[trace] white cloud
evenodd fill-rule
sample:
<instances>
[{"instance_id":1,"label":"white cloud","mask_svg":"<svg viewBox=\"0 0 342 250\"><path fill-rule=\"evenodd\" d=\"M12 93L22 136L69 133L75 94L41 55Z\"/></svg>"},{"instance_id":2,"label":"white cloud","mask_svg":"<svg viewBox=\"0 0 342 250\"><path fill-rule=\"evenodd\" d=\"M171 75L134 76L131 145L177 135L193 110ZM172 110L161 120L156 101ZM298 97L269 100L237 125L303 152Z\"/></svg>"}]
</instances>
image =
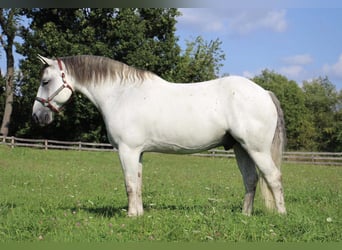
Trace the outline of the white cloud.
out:
<instances>
[{"instance_id":1,"label":"white cloud","mask_svg":"<svg viewBox=\"0 0 342 250\"><path fill-rule=\"evenodd\" d=\"M282 58L281 60L285 65L281 67L278 69L279 73L280 73L291 79L300 80L304 80L307 76L307 65L311 64L314 62L313 57L309 54L299 54L295 55Z\"/></svg>"},{"instance_id":2,"label":"white cloud","mask_svg":"<svg viewBox=\"0 0 342 250\"><path fill-rule=\"evenodd\" d=\"M341 53L336 63L332 64L325 64L323 67L323 71L325 74L334 76L340 78L342 78L342 55Z\"/></svg>"},{"instance_id":3,"label":"white cloud","mask_svg":"<svg viewBox=\"0 0 342 250\"><path fill-rule=\"evenodd\" d=\"M250 79L254 78L256 75L256 74L252 72L245 70L247 71L243 71L242 76L243 76Z\"/></svg>"},{"instance_id":4,"label":"white cloud","mask_svg":"<svg viewBox=\"0 0 342 250\"><path fill-rule=\"evenodd\" d=\"M210 31L218 32L219 31L223 31L225 28L225 23L227 19L227 14L229 17L229 12L227 13L223 12L222 10L209 8L198 8L194 9L186 8L180 10L182 14L178 19L178 25L181 25L186 28L192 30L198 30L207 32Z\"/></svg>"},{"instance_id":5,"label":"white cloud","mask_svg":"<svg viewBox=\"0 0 342 250\"><path fill-rule=\"evenodd\" d=\"M224 26L223 22L217 21L213 21L213 22L205 26L205 28L208 32L209 30L212 31L219 31L224 30Z\"/></svg>"},{"instance_id":6,"label":"white cloud","mask_svg":"<svg viewBox=\"0 0 342 250\"><path fill-rule=\"evenodd\" d=\"M242 35L244 35L256 30L264 29L268 29L275 32L283 32L287 29L286 12L285 10L276 11L278 10L264 11L266 10L249 10L241 13L234 17L230 21L230 25L231 29Z\"/></svg>"},{"instance_id":7,"label":"white cloud","mask_svg":"<svg viewBox=\"0 0 342 250\"><path fill-rule=\"evenodd\" d=\"M296 55L283 58L282 61L287 64L294 65L305 65L309 64L313 62L313 59L311 55L309 54L300 54Z\"/></svg>"},{"instance_id":8,"label":"white cloud","mask_svg":"<svg viewBox=\"0 0 342 250\"><path fill-rule=\"evenodd\" d=\"M280 68L279 71L280 73L285 75L290 78L295 79L296 79L301 76L304 75L305 71L303 67L304 66L298 65L288 65L290 66L285 66Z\"/></svg>"},{"instance_id":9,"label":"white cloud","mask_svg":"<svg viewBox=\"0 0 342 250\"><path fill-rule=\"evenodd\" d=\"M284 32L287 28L286 11L284 10L249 9L238 9L240 8L232 9L203 8L201 9L180 9L182 16L178 18L178 25L194 30L199 30L203 32L223 32L233 34L246 35L254 31L265 29L275 32Z\"/></svg>"}]
</instances>

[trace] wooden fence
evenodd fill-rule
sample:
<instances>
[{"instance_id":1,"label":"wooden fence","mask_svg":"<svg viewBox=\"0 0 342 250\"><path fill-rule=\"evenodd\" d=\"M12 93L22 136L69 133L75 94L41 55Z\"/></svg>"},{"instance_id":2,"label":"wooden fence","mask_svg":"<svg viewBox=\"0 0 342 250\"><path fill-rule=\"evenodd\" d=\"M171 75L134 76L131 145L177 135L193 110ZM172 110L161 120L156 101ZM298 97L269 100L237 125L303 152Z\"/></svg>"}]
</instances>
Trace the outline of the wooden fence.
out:
<instances>
[{"instance_id":1,"label":"wooden fence","mask_svg":"<svg viewBox=\"0 0 342 250\"><path fill-rule=\"evenodd\" d=\"M87 151L114 151L112 145L108 143L97 143L79 142L59 141L55 140L39 139L28 139L13 137L6 137L0 136L0 144L4 144L9 146L13 148L16 147L29 147L45 149L45 150L52 149L72 150Z\"/></svg>"},{"instance_id":2,"label":"wooden fence","mask_svg":"<svg viewBox=\"0 0 342 250\"><path fill-rule=\"evenodd\" d=\"M112 146L108 143L98 143L78 142L58 141L54 140L38 139L28 139L13 137L6 137L0 136L0 144L7 145L13 148L16 147L29 147L45 149L45 150L52 149L70 150L89 151L115 151ZM309 164L318 165L329 165L342 166L342 152L335 153L325 152L285 152L283 158L284 162L297 163ZM204 157L214 157L235 158L235 153L231 150L227 151L218 149L215 149L193 155Z\"/></svg>"},{"instance_id":3,"label":"wooden fence","mask_svg":"<svg viewBox=\"0 0 342 250\"><path fill-rule=\"evenodd\" d=\"M342 152L335 153L329 152L295 152L287 151L289 152L284 152L283 157L283 162L294 163L300 163L316 165L327 165L342 166ZM203 153L195 154L199 156L214 157L218 157L235 158L235 153L231 150L227 151L223 150L215 149Z\"/></svg>"}]
</instances>

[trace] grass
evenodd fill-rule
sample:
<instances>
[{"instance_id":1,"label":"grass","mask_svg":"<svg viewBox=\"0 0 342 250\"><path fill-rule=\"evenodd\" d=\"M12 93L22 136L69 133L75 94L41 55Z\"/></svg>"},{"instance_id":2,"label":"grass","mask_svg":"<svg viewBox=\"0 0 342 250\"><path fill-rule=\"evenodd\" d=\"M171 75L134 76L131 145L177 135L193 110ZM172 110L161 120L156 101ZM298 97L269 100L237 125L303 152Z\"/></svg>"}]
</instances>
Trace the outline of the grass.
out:
<instances>
[{"instance_id":1,"label":"grass","mask_svg":"<svg viewBox=\"0 0 342 250\"><path fill-rule=\"evenodd\" d=\"M335 167L283 164L283 176L288 215L284 216L267 213L264 209L258 194L256 198L254 214L250 217L242 216L241 209L244 191L241 177L234 160L195 157L190 156L152 154L144 154L143 195L145 215L138 218L126 218L127 203L122 172L116 153L39 150L24 148L11 149L0 145L0 242L38 242L147 242L151 241L174 242L232 241L245 242L332 242L342 241L342 167Z\"/></svg>"}]
</instances>

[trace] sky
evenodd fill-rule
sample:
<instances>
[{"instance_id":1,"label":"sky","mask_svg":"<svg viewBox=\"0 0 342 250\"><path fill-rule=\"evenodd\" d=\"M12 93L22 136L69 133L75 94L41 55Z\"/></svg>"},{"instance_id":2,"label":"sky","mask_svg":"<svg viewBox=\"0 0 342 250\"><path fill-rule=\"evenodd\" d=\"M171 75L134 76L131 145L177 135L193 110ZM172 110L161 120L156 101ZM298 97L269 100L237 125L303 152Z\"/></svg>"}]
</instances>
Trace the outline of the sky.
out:
<instances>
[{"instance_id":1,"label":"sky","mask_svg":"<svg viewBox=\"0 0 342 250\"><path fill-rule=\"evenodd\" d=\"M193 40L199 35L208 41L218 39L222 42L221 47L225 54L226 58L219 74L241 75L250 78L261 73L265 69L269 69L286 76L289 80L295 80L300 86L304 80L311 80L320 76L328 76L329 80L340 90L342 89L342 8L244 8L240 7L226 8L188 8L180 9L182 16L178 18L177 34L184 49L186 40Z\"/></svg>"},{"instance_id":2,"label":"sky","mask_svg":"<svg viewBox=\"0 0 342 250\"><path fill-rule=\"evenodd\" d=\"M201 36L207 41L219 39L222 43L221 48L226 56L219 74L241 75L250 78L261 73L265 69L269 69L286 76L289 80L295 80L300 86L304 80L311 80L320 76L328 76L329 80L336 86L338 90L342 90L342 8L323 7L319 5L315 8L306 8L270 5L265 5L257 7L253 6L248 8L238 5L231 6L227 4L216 8L180 8L181 16L177 18L176 34L179 38L179 43L184 50L186 40L193 41L197 36ZM5 73L5 53L0 50L0 67L3 74ZM16 55L16 65L20 56ZM321 1L311 0L311 3Z\"/></svg>"}]
</instances>

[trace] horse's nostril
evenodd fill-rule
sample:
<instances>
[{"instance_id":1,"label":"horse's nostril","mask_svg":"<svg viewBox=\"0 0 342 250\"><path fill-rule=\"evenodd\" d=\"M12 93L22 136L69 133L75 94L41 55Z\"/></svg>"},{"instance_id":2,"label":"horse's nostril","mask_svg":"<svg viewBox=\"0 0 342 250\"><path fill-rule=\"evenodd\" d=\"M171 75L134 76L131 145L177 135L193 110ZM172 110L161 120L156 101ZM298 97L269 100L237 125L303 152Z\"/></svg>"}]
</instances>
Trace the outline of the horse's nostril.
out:
<instances>
[{"instance_id":1,"label":"horse's nostril","mask_svg":"<svg viewBox=\"0 0 342 250\"><path fill-rule=\"evenodd\" d=\"M46 113L44 117L46 125L47 124L50 122L50 117L49 113Z\"/></svg>"},{"instance_id":2,"label":"horse's nostril","mask_svg":"<svg viewBox=\"0 0 342 250\"><path fill-rule=\"evenodd\" d=\"M35 123L39 123L39 119L35 113L34 115L33 113L32 118Z\"/></svg>"}]
</instances>

